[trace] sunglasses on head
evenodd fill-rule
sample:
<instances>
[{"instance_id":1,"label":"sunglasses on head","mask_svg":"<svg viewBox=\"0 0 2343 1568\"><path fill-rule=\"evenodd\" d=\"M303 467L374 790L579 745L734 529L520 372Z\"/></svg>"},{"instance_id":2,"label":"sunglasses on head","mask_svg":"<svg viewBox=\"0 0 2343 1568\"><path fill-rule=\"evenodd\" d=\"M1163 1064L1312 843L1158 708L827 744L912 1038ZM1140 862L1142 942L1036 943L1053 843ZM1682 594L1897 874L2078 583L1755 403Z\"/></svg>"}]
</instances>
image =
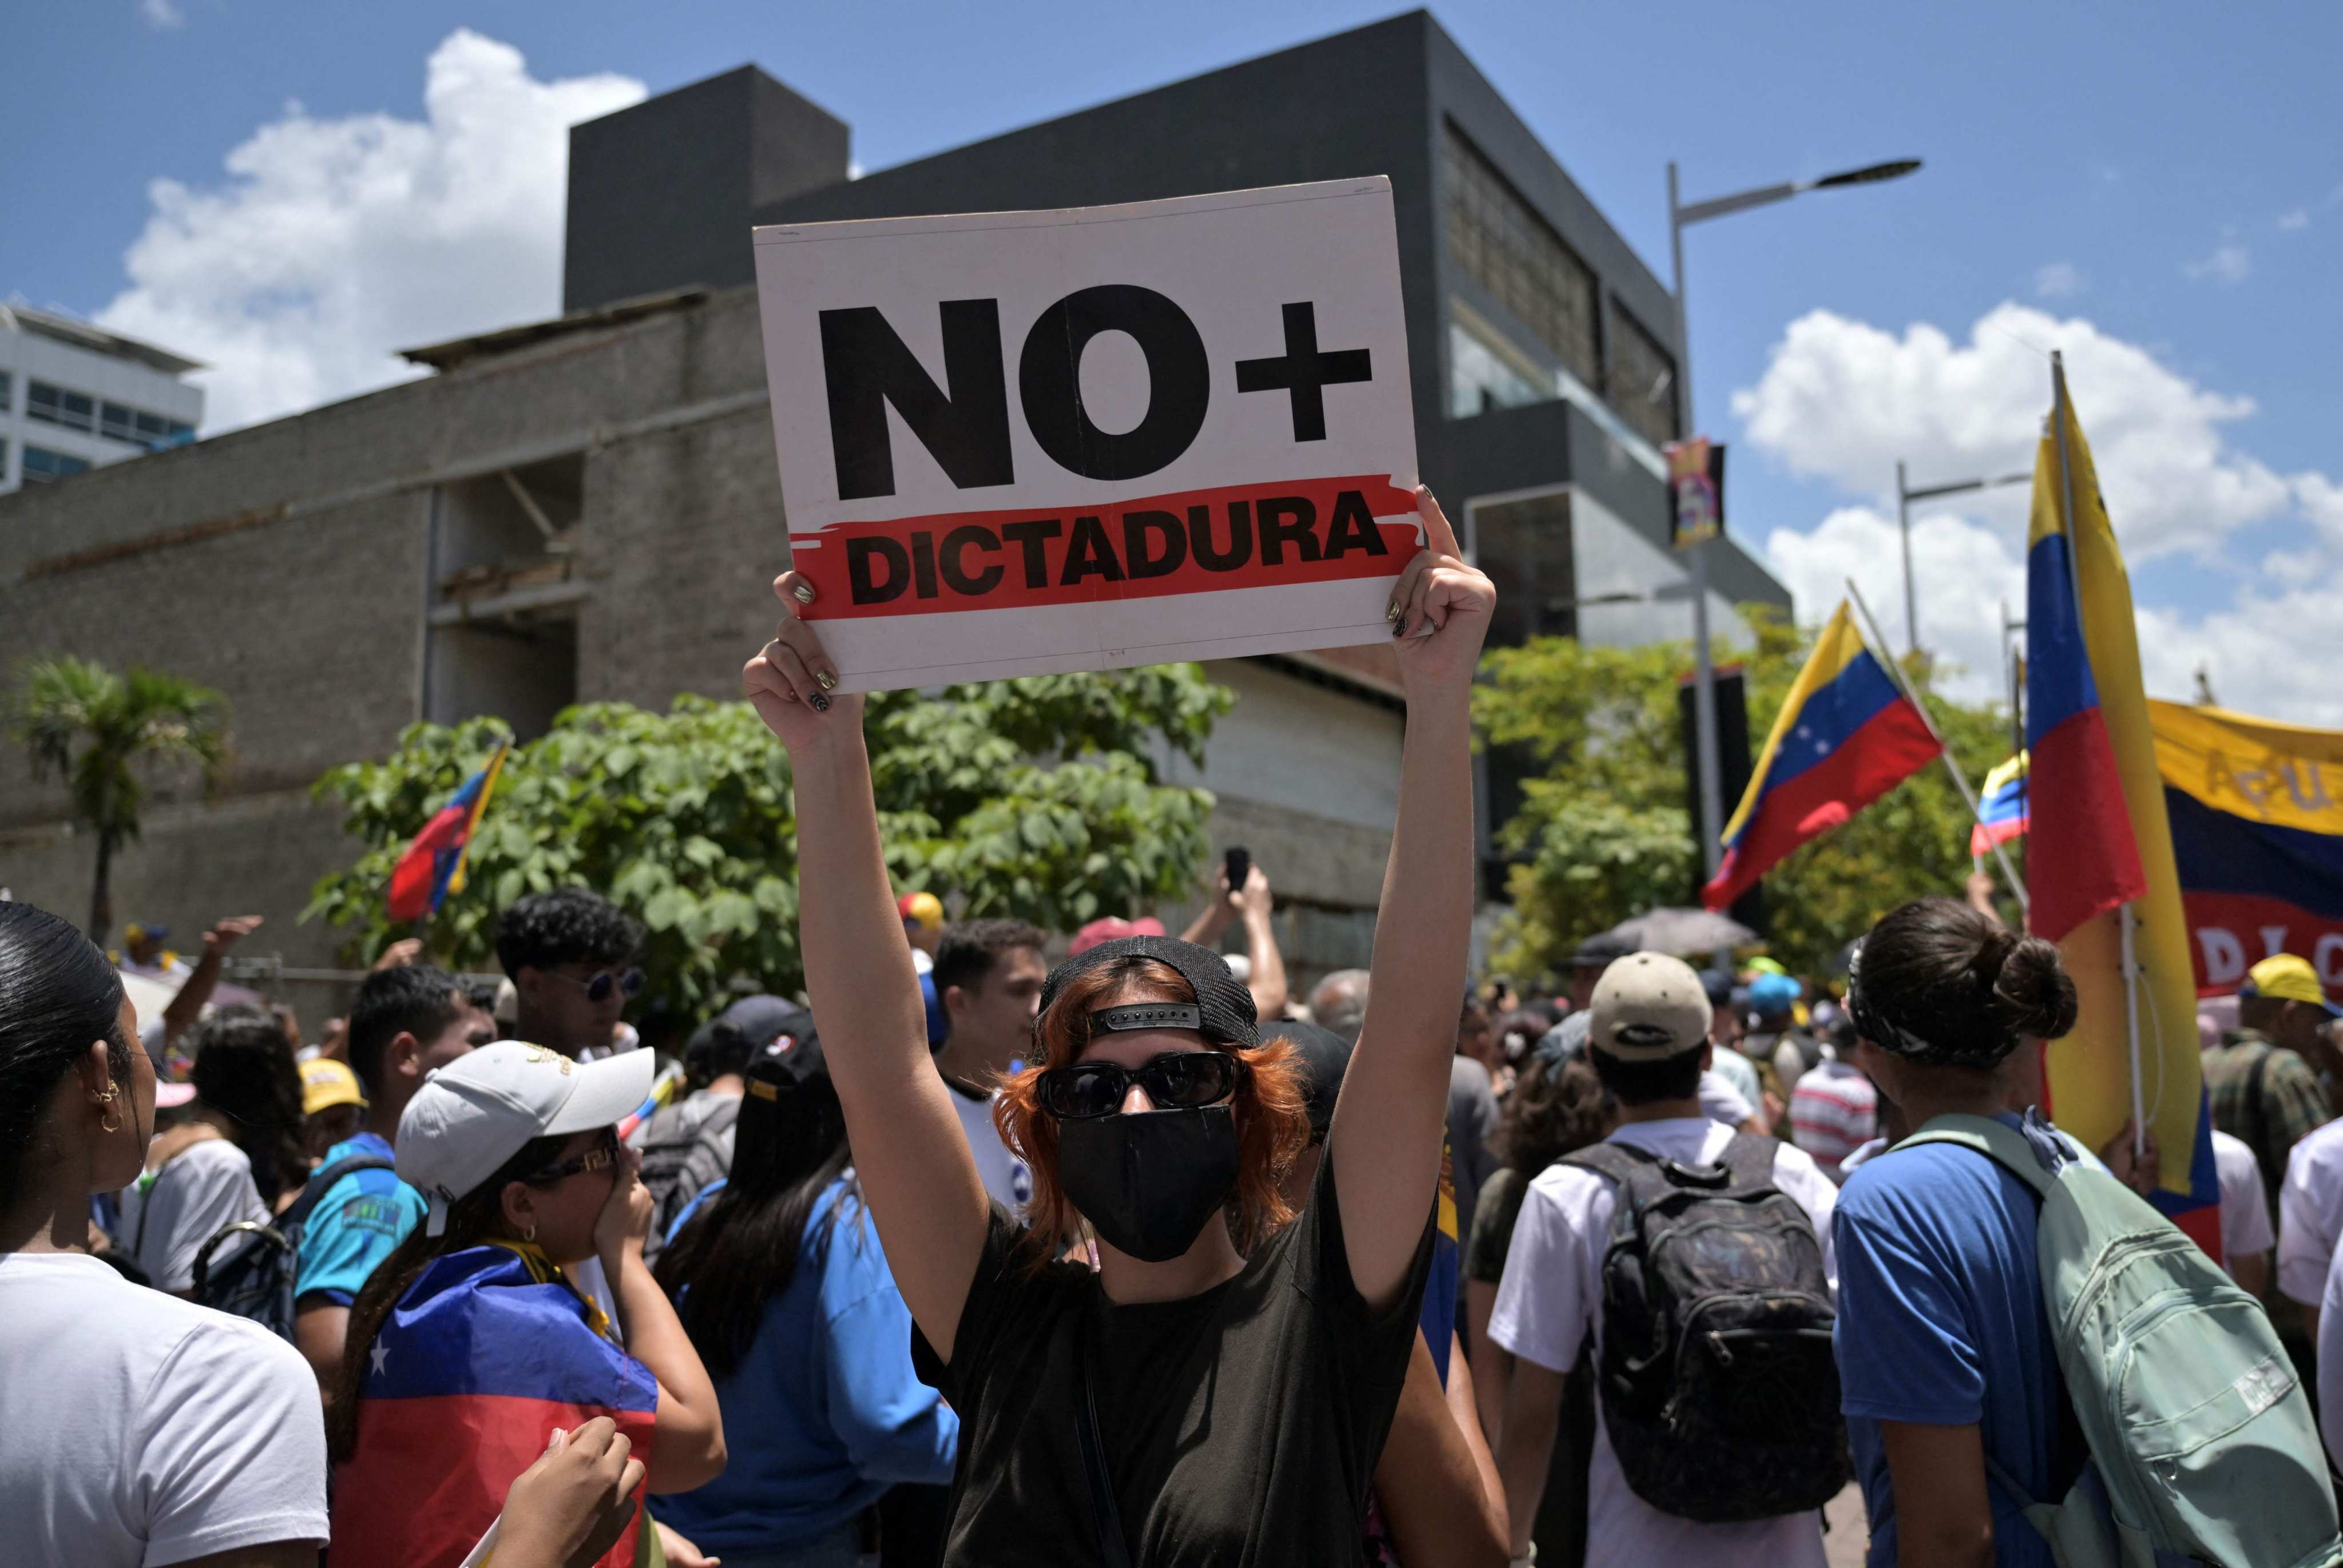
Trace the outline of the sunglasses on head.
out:
<instances>
[{"instance_id":1,"label":"sunglasses on head","mask_svg":"<svg viewBox=\"0 0 2343 1568\"><path fill-rule=\"evenodd\" d=\"M1132 1070L1110 1062L1078 1062L1049 1070L1039 1079L1038 1100L1043 1109L1061 1120L1086 1120L1119 1112L1132 1083L1137 1082L1159 1109L1192 1109L1217 1103L1232 1095L1243 1077L1244 1066L1236 1057L1216 1050L1164 1053Z\"/></svg>"},{"instance_id":2,"label":"sunglasses on head","mask_svg":"<svg viewBox=\"0 0 2343 1568\"><path fill-rule=\"evenodd\" d=\"M629 968L622 972L604 970L585 981L554 971L546 971L583 990L588 1002L598 1003L608 1000L614 989L629 999L642 990L646 977L640 968Z\"/></svg>"},{"instance_id":3,"label":"sunglasses on head","mask_svg":"<svg viewBox=\"0 0 2343 1568\"><path fill-rule=\"evenodd\" d=\"M528 1185L545 1187L556 1185L574 1175L598 1171L615 1163L618 1156L619 1141L615 1127L605 1131L602 1140L591 1150L548 1167L524 1179Z\"/></svg>"}]
</instances>

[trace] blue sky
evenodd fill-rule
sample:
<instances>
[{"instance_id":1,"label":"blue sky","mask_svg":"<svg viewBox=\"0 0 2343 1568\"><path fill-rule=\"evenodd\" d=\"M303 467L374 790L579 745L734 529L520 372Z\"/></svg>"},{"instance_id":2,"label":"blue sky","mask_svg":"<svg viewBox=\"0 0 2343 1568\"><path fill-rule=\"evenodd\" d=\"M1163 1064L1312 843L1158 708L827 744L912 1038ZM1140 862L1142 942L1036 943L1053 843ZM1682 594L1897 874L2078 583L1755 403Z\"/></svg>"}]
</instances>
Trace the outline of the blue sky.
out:
<instances>
[{"instance_id":1,"label":"blue sky","mask_svg":"<svg viewBox=\"0 0 2343 1568\"><path fill-rule=\"evenodd\" d=\"M2196 661L2207 663L2225 700L2300 719L2343 722L2324 656L2343 643L2343 145L2332 63L2343 55L2343 10L2308 5L2258 7L1672 7L1661 29L1649 7L1538 3L1437 5L1434 14L1642 255L1665 271L1664 162L1681 161L1688 199L1898 155L1926 158L1924 172L1894 186L1814 196L1694 230L1688 237L1694 385L1703 425L1735 444L1728 507L1736 534L1772 555L1811 615L1836 571L1854 567L1875 595L1894 457L1910 456L1917 481L2022 466L2048 378L2037 348L2063 346L2134 567L2154 688L2182 696ZM857 161L871 169L1387 15L1365 6L1190 0L1177 7L913 3L816 5L441 3L365 6L242 0L80 0L14 32L3 88L14 129L0 156L19 220L0 226L0 291L141 328L239 367L213 408L258 413L379 382L389 347L549 310L541 210L528 198L431 196L464 162L399 148L448 129L469 81L516 139L513 180L557 155L558 121L753 60L851 123ZM1992 607L2010 591L2021 519L2010 501L1930 514L1922 529L1924 636L1960 661L1990 668ZM384 200L361 176L387 168L426 193L427 239L335 211ZM314 275L278 263L326 227ZM444 68L447 103L426 112L427 61ZM432 243L481 258L478 288Z\"/></svg>"}]
</instances>

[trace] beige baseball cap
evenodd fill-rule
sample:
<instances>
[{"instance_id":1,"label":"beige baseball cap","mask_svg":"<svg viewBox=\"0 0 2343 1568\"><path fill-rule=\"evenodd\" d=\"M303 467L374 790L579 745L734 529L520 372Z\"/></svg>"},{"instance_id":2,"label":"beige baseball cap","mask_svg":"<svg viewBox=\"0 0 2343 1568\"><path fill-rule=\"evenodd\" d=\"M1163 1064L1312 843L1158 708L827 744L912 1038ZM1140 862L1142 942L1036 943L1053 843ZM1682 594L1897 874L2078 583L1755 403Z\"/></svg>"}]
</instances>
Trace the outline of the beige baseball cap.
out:
<instances>
[{"instance_id":1,"label":"beige baseball cap","mask_svg":"<svg viewBox=\"0 0 2343 1568\"><path fill-rule=\"evenodd\" d=\"M1682 960L1662 953L1640 950L1613 961L1603 973L1591 996L1589 1045L1621 1061L1661 1061L1705 1045L1713 1012L1699 975Z\"/></svg>"}]
</instances>

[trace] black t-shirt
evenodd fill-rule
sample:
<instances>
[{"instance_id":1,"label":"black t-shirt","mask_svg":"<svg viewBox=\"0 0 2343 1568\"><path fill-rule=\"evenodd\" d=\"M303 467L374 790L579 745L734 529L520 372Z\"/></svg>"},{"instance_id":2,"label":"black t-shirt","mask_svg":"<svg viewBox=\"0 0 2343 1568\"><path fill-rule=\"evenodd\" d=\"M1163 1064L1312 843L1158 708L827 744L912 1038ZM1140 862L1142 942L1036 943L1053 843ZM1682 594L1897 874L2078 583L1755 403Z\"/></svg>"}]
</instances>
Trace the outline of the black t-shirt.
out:
<instances>
[{"instance_id":1,"label":"black t-shirt","mask_svg":"<svg viewBox=\"0 0 2343 1568\"><path fill-rule=\"evenodd\" d=\"M1134 1568L1294 1568L1361 1563L1363 1501L1404 1381L1431 1254L1431 1212L1401 1299L1373 1315L1351 1282L1328 1159L1302 1216L1259 1249L1237 1277L1194 1298L1120 1306L1107 1302L1090 1269L1060 1261L1033 1274L1016 1246L1023 1231L998 1207L956 1333L954 1362L944 1367L915 1327L914 1369L952 1403L962 1422L944 1568L1016 1568L1101 1561L1081 1444L1081 1402L1077 1357L1086 1336L1097 1357L1092 1376L1102 1444Z\"/></svg>"}]
</instances>

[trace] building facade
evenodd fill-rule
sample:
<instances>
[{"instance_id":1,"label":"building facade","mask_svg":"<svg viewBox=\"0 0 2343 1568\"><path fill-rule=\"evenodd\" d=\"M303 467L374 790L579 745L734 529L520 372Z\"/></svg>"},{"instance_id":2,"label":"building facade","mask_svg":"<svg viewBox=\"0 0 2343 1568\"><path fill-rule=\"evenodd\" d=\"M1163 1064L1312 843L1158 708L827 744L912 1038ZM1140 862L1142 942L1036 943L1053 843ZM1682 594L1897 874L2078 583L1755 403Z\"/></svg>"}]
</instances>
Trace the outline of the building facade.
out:
<instances>
[{"instance_id":1,"label":"building facade","mask_svg":"<svg viewBox=\"0 0 2343 1568\"><path fill-rule=\"evenodd\" d=\"M1664 545L1668 508L1657 447L1674 436L1672 304L1665 291L1430 17L1419 12L850 181L845 126L750 66L573 129L563 317L409 352L437 375L0 502L0 619L16 647L158 665L223 689L234 706L238 769L216 800L166 795L117 873L116 909L190 930L223 912L268 916L258 947L311 965L331 957L335 935L294 920L316 877L351 852L308 787L331 765L387 751L404 724L498 712L528 737L572 700L617 699L661 709L680 690L728 695L772 618L768 581L789 559L749 266L753 223L1106 203L1376 173L1393 178L1421 467L1505 595L1499 641L1558 631L1626 642L1685 634L1685 607L1650 597L1683 581ZM1365 960L1395 804L1403 713L1389 651L1364 648L1212 665L1239 697L1200 770L1168 769L1216 790L1215 842L1249 846L1276 882L1284 941L1300 978ZM69 910L86 894L89 854L15 750L0 754L0 886ZM1721 625L1739 602L1788 599L1757 563L1728 546L1711 567Z\"/></svg>"},{"instance_id":2,"label":"building facade","mask_svg":"<svg viewBox=\"0 0 2343 1568\"><path fill-rule=\"evenodd\" d=\"M63 316L19 306L0 305L0 494L27 484L45 483L191 441L202 417L203 392L180 378L201 364L146 343Z\"/></svg>"}]
</instances>

